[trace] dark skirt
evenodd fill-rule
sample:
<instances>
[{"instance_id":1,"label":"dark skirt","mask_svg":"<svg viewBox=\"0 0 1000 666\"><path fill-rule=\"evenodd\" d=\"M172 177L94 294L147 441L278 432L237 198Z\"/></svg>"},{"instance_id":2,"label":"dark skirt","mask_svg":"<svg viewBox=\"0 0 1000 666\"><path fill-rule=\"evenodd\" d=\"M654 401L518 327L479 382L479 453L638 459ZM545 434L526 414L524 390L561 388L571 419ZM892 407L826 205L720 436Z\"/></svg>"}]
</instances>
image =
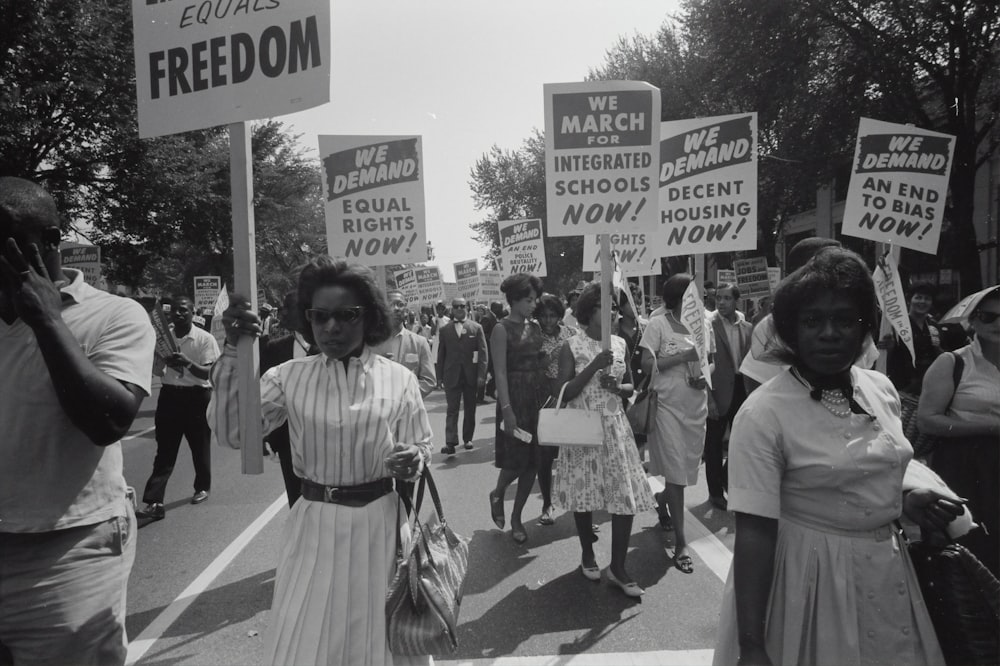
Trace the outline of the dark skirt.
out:
<instances>
[{"instance_id":1,"label":"dark skirt","mask_svg":"<svg viewBox=\"0 0 1000 666\"><path fill-rule=\"evenodd\" d=\"M497 401L496 418L495 466L500 469L522 473L538 467L541 459L542 450L549 447L539 447L537 436L538 413L548 396L549 384L541 370L537 371L507 371L508 393L517 423L517 427L532 433L532 440L529 444L503 432L502 408Z\"/></svg>"}]
</instances>

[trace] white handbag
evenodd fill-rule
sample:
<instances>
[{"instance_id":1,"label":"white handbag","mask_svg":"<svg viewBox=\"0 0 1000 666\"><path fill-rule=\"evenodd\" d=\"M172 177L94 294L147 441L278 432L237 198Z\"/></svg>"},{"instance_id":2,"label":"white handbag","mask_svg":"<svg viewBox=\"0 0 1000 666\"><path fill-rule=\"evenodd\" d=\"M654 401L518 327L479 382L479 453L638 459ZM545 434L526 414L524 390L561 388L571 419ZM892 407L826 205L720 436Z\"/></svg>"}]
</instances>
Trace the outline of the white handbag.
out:
<instances>
[{"instance_id":1,"label":"white handbag","mask_svg":"<svg viewBox=\"0 0 1000 666\"><path fill-rule=\"evenodd\" d=\"M537 430L539 444L547 446L581 446L594 447L603 445L603 426L600 412L577 408L561 407L567 383L561 387L558 400L553 407L544 407L540 410Z\"/></svg>"}]
</instances>

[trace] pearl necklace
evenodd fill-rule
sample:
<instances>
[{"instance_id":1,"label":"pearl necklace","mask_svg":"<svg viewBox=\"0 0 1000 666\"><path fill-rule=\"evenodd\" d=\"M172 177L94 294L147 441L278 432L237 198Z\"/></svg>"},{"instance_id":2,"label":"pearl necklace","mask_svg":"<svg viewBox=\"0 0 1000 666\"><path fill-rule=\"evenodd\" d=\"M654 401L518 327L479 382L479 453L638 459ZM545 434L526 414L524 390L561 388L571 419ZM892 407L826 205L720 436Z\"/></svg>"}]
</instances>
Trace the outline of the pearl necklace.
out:
<instances>
[{"instance_id":1,"label":"pearl necklace","mask_svg":"<svg viewBox=\"0 0 1000 666\"><path fill-rule=\"evenodd\" d=\"M828 390L824 389L821 396L820 403L835 416L842 418L850 417L851 411L847 399L840 390Z\"/></svg>"}]
</instances>

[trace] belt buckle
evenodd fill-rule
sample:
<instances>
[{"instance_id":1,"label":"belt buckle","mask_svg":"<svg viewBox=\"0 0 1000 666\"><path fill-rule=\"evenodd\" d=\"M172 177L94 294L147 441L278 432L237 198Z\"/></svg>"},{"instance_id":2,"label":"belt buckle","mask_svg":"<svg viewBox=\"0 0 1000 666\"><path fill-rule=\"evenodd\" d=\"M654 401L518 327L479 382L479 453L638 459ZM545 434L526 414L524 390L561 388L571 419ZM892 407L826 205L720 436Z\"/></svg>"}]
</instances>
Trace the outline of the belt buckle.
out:
<instances>
[{"instance_id":1,"label":"belt buckle","mask_svg":"<svg viewBox=\"0 0 1000 666\"><path fill-rule=\"evenodd\" d=\"M324 489L324 498L326 502L331 503L336 503L340 499L341 489L337 487L329 487L329 486Z\"/></svg>"}]
</instances>

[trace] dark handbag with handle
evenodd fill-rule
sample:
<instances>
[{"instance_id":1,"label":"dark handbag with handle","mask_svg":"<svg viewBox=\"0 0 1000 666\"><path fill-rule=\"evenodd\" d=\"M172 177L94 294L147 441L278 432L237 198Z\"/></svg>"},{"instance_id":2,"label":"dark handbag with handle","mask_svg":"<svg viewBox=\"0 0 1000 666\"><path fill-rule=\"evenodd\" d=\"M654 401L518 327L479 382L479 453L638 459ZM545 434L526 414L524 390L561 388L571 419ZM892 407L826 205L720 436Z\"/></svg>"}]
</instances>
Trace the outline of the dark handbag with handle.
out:
<instances>
[{"instance_id":1,"label":"dark handbag with handle","mask_svg":"<svg viewBox=\"0 0 1000 666\"><path fill-rule=\"evenodd\" d=\"M405 553L398 547L396 573L389 585L386 602L386 630L391 653L398 655L451 654L457 649L457 627L463 586L468 564L468 539L455 534L447 525L436 486L429 470L425 468L418 484L415 505L405 493L400 495L411 524L411 541ZM429 488L437 518L421 523L419 516L425 488Z\"/></svg>"},{"instance_id":2,"label":"dark handbag with handle","mask_svg":"<svg viewBox=\"0 0 1000 666\"><path fill-rule=\"evenodd\" d=\"M634 435L637 437L641 436L645 438L649 435L655 424L656 409L658 402L658 395L656 390L651 387L651 377L647 376L642 380L640 389L632 405L627 409L626 414Z\"/></svg>"}]
</instances>

